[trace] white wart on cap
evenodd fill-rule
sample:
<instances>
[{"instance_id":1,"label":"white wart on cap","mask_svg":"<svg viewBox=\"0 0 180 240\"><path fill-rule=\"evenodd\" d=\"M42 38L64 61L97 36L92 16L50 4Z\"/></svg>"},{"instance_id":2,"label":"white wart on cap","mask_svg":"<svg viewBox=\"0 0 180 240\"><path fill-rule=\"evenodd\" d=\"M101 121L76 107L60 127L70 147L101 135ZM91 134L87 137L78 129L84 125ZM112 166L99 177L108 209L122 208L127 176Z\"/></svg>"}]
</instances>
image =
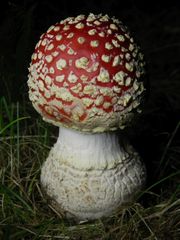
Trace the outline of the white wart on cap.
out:
<instances>
[{"instance_id":1,"label":"white wart on cap","mask_svg":"<svg viewBox=\"0 0 180 240\"><path fill-rule=\"evenodd\" d=\"M132 118L139 110L143 94L145 90L143 81L144 69L144 62L142 53L125 26L119 21L106 15L100 15L89 14L88 16L82 15L75 17L68 18L52 26L41 36L40 40L36 46L29 69L29 78L28 82L29 90L29 95L35 109L42 115L44 120L52 123L57 126L63 126L89 132L101 132L123 128L130 122Z\"/></svg>"}]
</instances>

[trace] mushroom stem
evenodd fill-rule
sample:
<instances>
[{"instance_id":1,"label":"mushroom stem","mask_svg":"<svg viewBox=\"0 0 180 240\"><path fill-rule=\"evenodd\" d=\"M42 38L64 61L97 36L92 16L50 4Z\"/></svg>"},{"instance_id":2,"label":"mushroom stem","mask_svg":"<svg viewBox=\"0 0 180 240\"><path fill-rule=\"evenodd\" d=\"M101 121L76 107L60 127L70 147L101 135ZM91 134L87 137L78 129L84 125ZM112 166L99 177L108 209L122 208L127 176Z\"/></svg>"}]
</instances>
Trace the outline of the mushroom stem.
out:
<instances>
[{"instance_id":1,"label":"mushroom stem","mask_svg":"<svg viewBox=\"0 0 180 240\"><path fill-rule=\"evenodd\" d=\"M134 196L144 183L145 179L145 169L143 164L141 163L139 155L134 150L130 144L125 143L124 139L119 140L119 136L114 132L91 134L87 134L61 127L60 130L58 139L51 151L42 168L41 177L41 183L46 192L53 200L56 209L62 209L67 212L67 216L74 217L81 220L94 219L104 216L108 216L114 210L124 203L131 201Z\"/></svg>"}]
</instances>

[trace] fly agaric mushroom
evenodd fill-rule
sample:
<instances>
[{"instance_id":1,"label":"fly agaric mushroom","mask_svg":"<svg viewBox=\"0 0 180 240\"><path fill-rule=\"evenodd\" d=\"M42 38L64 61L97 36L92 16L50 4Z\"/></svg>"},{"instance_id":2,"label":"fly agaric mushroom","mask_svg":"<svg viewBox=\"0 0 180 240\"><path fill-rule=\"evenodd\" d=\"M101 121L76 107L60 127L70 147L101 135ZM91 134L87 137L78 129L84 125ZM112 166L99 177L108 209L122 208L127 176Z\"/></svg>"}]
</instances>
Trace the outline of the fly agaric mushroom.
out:
<instances>
[{"instance_id":1,"label":"fly agaric mushroom","mask_svg":"<svg viewBox=\"0 0 180 240\"><path fill-rule=\"evenodd\" d=\"M29 70L29 77L28 82L30 99L34 107L42 116L44 120L60 127L59 136L47 159L43 165L41 173L41 183L47 194L52 200L56 209L63 209L68 216L72 216L80 220L93 219L109 215L124 203L131 201L144 184L145 180L145 169L138 154L130 144L119 138L115 130L122 129L130 123L135 115L139 113L145 90L143 79L145 73L143 55L127 29L120 21L107 15L100 15L89 14L88 16L82 15L75 17L70 17L50 27L41 37L35 48Z\"/></svg>"}]
</instances>

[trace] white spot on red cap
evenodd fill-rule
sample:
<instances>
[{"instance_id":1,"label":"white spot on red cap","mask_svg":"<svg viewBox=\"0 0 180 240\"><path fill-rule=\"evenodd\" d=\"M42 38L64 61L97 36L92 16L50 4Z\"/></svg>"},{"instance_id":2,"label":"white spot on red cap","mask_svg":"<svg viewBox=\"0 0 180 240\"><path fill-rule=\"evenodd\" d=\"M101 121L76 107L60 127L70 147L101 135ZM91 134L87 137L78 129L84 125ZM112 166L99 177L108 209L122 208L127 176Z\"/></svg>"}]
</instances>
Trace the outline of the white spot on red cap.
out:
<instances>
[{"instance_id":1,"label":"white spot on red cap","mask_svg":"<svg viewBox=\"0 0 180 240\"><path fill-rule=\"evenodd\" d=\"M103 104L103 108L107 109L113 105L109 102L104 102Z\"/></svg>"},{"instance_id":2,"label":"white spot on red cap","mask_svg":"<svg viewBox=\"0 0 180 240\"><path fill-rule=\"evenodd\" d=\"M37 53L33 53L33 54L31 58L32 60L36 60L37 58Z\"/></svg>"},{"instance_id":3,"label":"white spot on red cap","mask_svg":"<svg viewBox=\"0 0 180 240\"><path fill-rule=\"evenodd\" d=\"M91 22L95 20L96 18L96 16L94 14L90 13L87 18L86 20L87 22Z\"/></svg>"},{"instance_id":4,"label":"white spot on red cap","mask_svg":"<svg viewBox=\"0 0 180 240\"><path fill-rule=\"evenodd\" d=\"M129 51L133 52L132 51L134 50L134 46L135 45L131 44L129 46Z\"/></svg>"},{"instance_id":5,"label":"white spot on red cap","mask_svg":"<svg viewBox=\"0 0 180 240\"><path fill-rule=\"evenodd\" d=\"M45 106L44 108L47 113L52 114L52 110L50 106Z\"/></svg>"},{"instance_id":6,"label":"white spot on red cap","mask_svg":"<svg viewBox=\"0 0 180 240\"><path fill-rule=\"evenodd\" d=\"M55 36L56 40L59 41L62 39L62 35L59 34Z\"/></svg>"},{"instance_id":7,"label":"white spot on red cap","mask_svg":"<svg viewBox=\"0 0 180 240\"><path fill-rule=\"evenodd\" d=\"M121 87L120 87L116 85L117 86L113 86L113 91L116 93L120 93L121 91Z\"/></svg>"},{"instance_id":8,"label":"white spot on red cap","mask_svg":"<svg viewBox=\"0 0 180 240\"><path fill-rule=\"evenodd\" d=\"M101 22L97 20L96 21L95 19L94 24L98 26L101 25Z\"/></svg>"},{"instance_id":9,"label":"white spot on red cap","mask_svg":"<svg viewBox=\"0 0 180 240\"><path fill-rule=\"evenodd\" d=\"M77 82L78 78L75 74L71 71L68 76L68 81L72 83L73 83Z\"/></svg>"},{"instance_id":10,"label":"white spot on red cap","mask_svg":"<svg viewBox=\"0 0 180 240\"><path fill-rule=\"evenodd\" d=\"M125 86L130 86L131 82L132 82L132 78L131 77L127 77L125 81Z\"/></svg>"},{"instance_id":11,"label":"white spot on red cap","mask_svg":"<svg viewBox=\"0 0 180 240\"><path fill-rule=\"evenodd\" d=\"M130 53L126 53L125 56L126 60L128 60L128 62L131 58L131 54Z\"/></svg>"},{"instance_id":12,"label":"white spot on red cap","mask_svg":"<svg viewBox=\"0 0 180 240\"><path fill-rule=\"evenodd\" d=\"M85 19L85 15L83 14L78 15L75 19L75 21L80 21Z\"/></svg>"},{"instance_id":13,"label":"white spot on red cap","mask_svg":"<svg viewBox=\"0 0 180 240\"><path fill-rule=\"evenodd\" d=\"M46 74L48 73L48 69L45 65L42 69L42 71L45 75Z\"/></svg>"},{"instance_id":14,"label":"white spot on red cap","mask_svg":"<svg viewBox=\"0 0 180 240\"><path fill-rule=\"evenodd\" d=\"M67 52L69 55L74 55L75 53L75 51L71 48L69 48Z\"/></svg>"},{"instance_id":15,"label":"white spot on red cap","mask_svg":"<svg viewBox=\"0 0 180 240\"><path fill-rule=\"evenodd\" d=\"M59 49L63 51L67 48L66 47L64 44L62 44L58 46Z\"/></svg>"},{"instance_id":16,"label":"white spot on red cap","mask_svg":"<svg viewBox=\"0 0 180 240\"><path fill-rule=\"evenodd\" d=\"M74 35L74 33L72 32L68 34L67 37L69 39L73 37Z\"/></svg>"},{"instance_id":17,"label":"white spot on red cap","mask_svg":"<svg viewBox=\"0 0 180 240\"><path fill-rule=\"evenodd\" d=\"M118 30L118 27L114 24L110 24L110 28L113 30Z\"/></svg>"},{"instance_id":18,"label":"white spot on red cap","mask_svg":"<svg viewBox=\"0 0 180 240\"><path fill-rule=\"evenodd\" d=\"M102 87L100 88L100 92L103 96L108 97L106 96L111 97L113 96L113 92L112 88L108 87Z\"/></svg>"},{"instance_id":19,"label":"white spot on red cap","mask_svg":"<svg viewBox=\"0 0 180 240\"><path fill-rule=\"evenodd\" d=\"M53 74L55 73L54 67L50 67L49 70L50 73Z\"/></svg>"},{"instance_id":20,"label":"white spot on red cap","mask_svg":"<svg viewBox=\"0 0 180 240\"><path fill-rule=\"evenodd\" d=\"M129 103L132 97L131 94L127 93L125 93L123 97L123 106L126 107Z\"/></svg>"},{"instance_id":21,"label":"white spot on red cap","mask_svg":"<svg viewBox=\"0 0 180 240\"><path fill-rule=\"evenodd\" d=\"M56 62L56 66L58 70L60 70L64 69L67 65L67 63L65 59L61 59L61 58Z\"/></svg>"},{"instance_id":22,"label":"white spot on red cap","mask_svg":"<svg viewBox=\"0 0 180 240\"><path fill-rule=\"evenodd\" d=\"M70 26L69 25L65 25L63 28L64 32L65 31L69 30Z\"/></svg>"},{"instance_id":23,"label":"white spot on red cap","mask_svg":"<svg viewBox=\"0 0 180 240\"><path fill-rule=\"evenodd\" d=\"M104 97L101 95L97 97L95 101L94 101L96 106L98 106L102 105L104 101Z\"/></svg>"},{"instance_id":24,"label":"white spot on red cap","mask_svg":"<svg viewBox=\"0 0 180 240\"><path fill-rule=\"evenodd\" d=\"M59 98L60 98L65 101L69 102L73 101L74 98L73 95L72 96L68 89L64 88L65 87L61 87L57 89L59 90L55 92L56 97Z\"/></svg>"},{"instance_id":25,"label":"white spot on red cap","mask_svg":"<svg viewBox=\"0 0 180 240\"><path fill-rule=\"evenodd\" d=\"M65 75L59 75L55 77L55 80L58 82L63 82L64 81Z\"/></svg>"},{"instance_id":26,"label":"white spot on red cap","mask_svg":"<svg viewBox=\"0 0 180 240\"><path fill-rule=\"evenodd\" d=\"M103 54L101 58L103 61L107 63L110 62L111 58L111 56Z\"/></svg>"},{"instance_id":27,"label":"white spot on red cap","mask_svg":"<svg viewBox=\"0 0 180 240\"><path fill-rule=\"evenodd\" d=\"M124 77L127 75L122 71L120 71L116 73L113 78L119 85L124 85Z\"/></svg>"},{"instance_id":28,"label":"white spot on red cap","mask_svg":"<svg viewBox=\"0 0 180 240\"><path fill-rule=\"evenodd\" d=\"M83 29L84 28L84 24L80 22L81 23L79 23L74 26L78 29Z\"/></svg>"},{"instance_id":29,"label":"white spot on red cap","mask_svg":"<svg viewBox=\"0 0 180 240\"><path fill-rule=\"evenodd\" d=\"M75 61L75 66L78 68L86 69L88 64L89 64L89 62L88 58L84 57L82 57L78 59Z\"/></svg>"},{"instance_id":30,"label":"white spot on red cap","mask_svg":"<svg viewBox=\"0 0 180 240\"><path fill-rule=\"evenodd\" d=\"M82 101L85 106L88 107L92 105L94 101L92 99L88 98L82 98Z\"/></svg>"},{"instance_id":31,"label":"white spot on red cap","mask_svg":"<svg viewBox=\"0 0 180 240\"><path fill-rule=\"evenodd\" d=\"M133 84L133 87L136 92L139 88L139 85L137 81L137 80L136 78Z\"/></svg>"},{"instance_id":32,"label":"white spot on red cap","mask_svg":"<svg viewBox=\"0 0 180 240\"><path fill-rule=\"evenodd\" d=\"M101 31L101 32L97 34L101 37L105 37L105 33Z\"/></svg>"},{"instance_id":33,"label":"white spot on red cap","mask_svg":"<svg viewBox=\"0 0 180 240\"><path fill-rule=\"evenodd\" d=\"M110 79L108 70L107 70L102 67L101 67L99 75L97 77L98 81L105 83L110 82Z\"/></svg>"},{"instance_id":34,"label":"white spot on red cap","mask_svg":"<svg viewBox=\"0 0 180 240\"><path fill-rule=\"evenodd\" d=\"M44 94L45 97L47 98L51 98L51 92L50 91L45 89Z\"/></svg>"},{"instance_id":35,"label":"white spot on red cap","mask_svg":"<svg viewBox=\"0 0 180 240\"><path fill-rule=\"evenodd\" d=\"M48 42L48 39L44 38L41 43L42 46L46 46Z\"/></svg>"},{"instance_id":36,"label":"white spot on red cap","mask_svg":"<svg viewBox=\"0 0 180 240\"><path fill-rule=\"evenodd\" d=\"M79 83L77 84L72 87L71 88L72 91L77 94L82 90L82 85L83 84Z\"/></svg>"},{"instance_id":37,"label":"white spot on red cap","mask_svg":"<svg viewBox=\"0 0 180 240\"><path fill-rule=\"evenodd\" d=\"M38 86L41 91L44 91L44 82L41 80L38 81Z\"/></svg>"},{"instance_id":38,"label":"white spot on red cap","mask_svg":"<svg viewBox=\"0 0 180 240\"><path fill-rule=\"evenodd\" d=\"M98 32L97 31L96 29L92 29L88 31L88 34L90 35L94 35Z\"/></svg>"},{"instance_id":39,"label":"white spot on red cap","mask_svg":"<svg viewBox=\"0 0 180 240\"><path fill-rule=\"evenodd\" d=\"M52 51L52 56L56 57L60 54L59 53L58 51L54 51L53 53Z\"/></svg>"},{"instance_id":40,"label":"white spot on red cap","mask_svg":"<svg viewBox=\"0 0 180 240\"><path fill-rule=\"evenodd\" d=\"M38 56L38 59L41 59L42 57L42 52L40 51L37 56Z\"/></svg>"},{"instance_id":41,"label":"white spot on red cap","mask_svg":"<svg viewBox=\"0 0 180 240\"><path fill-rule=\"evenodd\" d=\"M111 43L107 42L105 44L105 48L109 50L113 49L113 45Z\"/></svg>"},{"instance_id":42,"label":"white spot on red cap","mask_svg":"<svg viewBox=\"0 0 180 240\"><path fill-rule=\"evenodd\" d=\"M127 61L125 64L125 68L130 72L132 72L134 70L134 66L133 62L128 63Z\"/></svg>"},{"instance_id":43,"label":"white spot on red cap","mask_svg":"<svg viewBox=\"0 0 180 240\"><path fill-rule=\"evenodd\" d=\"M120 45L117 40L113 39L112 38L112 42L115 47L119 48L120 46Z\"/></svg>"},{"instance_id":44,"label":"white spot on red cap","mask_svg":"<svg viewBox=\"0 0 180 240\"><path fill-rule=\"evenodd\" d=\"M88 76L84 75L81 75L80 78L82 81L82 82L86 82L88 80Z\"/></svg>"},{"instance_id":45,"label":"white spot on red cap","mask_svg":"<svg viewBox=\"0 0 180 240\"><path fill-rule=\"evenodd\" d=\"M48 85L52 84L52 78L50 76L46 75L45 79L45 83Z\"/></svg>"},{"instance_id":46,"label":"white spot on red cap","mask_svg":"<svg viewBox=\"0 0 180 240\"><path fill-rule=\"evenodd\" d=\"M106 13L106 15L102 16L99 20L103 22L108 22L109 21L109 17Z\"/></svg>"},{"instance_id":47,"label":"white spot on red cap","mask_svg":"<svg viewBox=\"0 0 180 240\"><path fill-rule=\"evenodd\" d=\"M90 85L86 85L83 90L84 95L85 94L92 95L96 94L96 86Z\"/></svg>"},{"instance_id":48,"label":"white spot on red cap","mask_svg":"<svg viewBox=\"0 0 180 240\"><path fill-rule=\"evenodd\" d=\"M55 26L53 30L56 32L60 30L60 26Z\"/></svg>"},{"instance_id":49,"label":"white spot on red cap","mask_svg":"<svg viewBox=\"0 0 180 240\"><path fill-rule=\"evenodd\" d=\"M115 67L119 65L121 61L121 59L119 55L118 55L116 56L115 56L113 61L112 66Z\"/></svg>"},{"instance_id":50,"label":"white spot on red cap","mask_svg":"<svg viewBox=\"0 0 180 240\"><path fill-rule=\"evenodd\" d=\"M78 103L80 104L76 103L71 112L72 114L72 119L75 121L79 121L80 117L82 117L84 113L84 109L82 105L83 104Z\"/></svg>"},{"instance_id":51,"label":"white spot on red cap","mask_svg":"<svg viewBox=\"0 0 180 240\"><path fill-rule=\"evenodd\" d=\"M98 47L99 45L99 41L98 40L94 40L90 42L91 47Z\"/></svg>"},{"instance_id":52,"label":"white spot on red cap","mask_svg":"<svg viewBox=\"0 0 180 240\"><path fill-rule=\"evenodd\" d=\"M116 36L119 41L124 42L125 41L125 37L121 34L117 34Z\"/></svg>"},{"instance_id":53,"label":"white spot on red cap","mask_svg":"<svg viewBox=\"0 0 180 240\"><path fill-rule=\"evenodd\" d=\"M109 35L113 33L111 29L108 29L107 32Z\"/></svg>"},{"instance_id":54,"label":"white spot on red cap","mask_svg":"<svg viewBox=\"0 0 180 240\"><path fill-rule=\"evenodd\" d=\"M98 69L99 63L100 62L94 62L87 70L87 72L94 72Z\"/></svg>"},{"instance_id":55,"label":"white spot on red cap","mask_svg":"<svg viewBox=\"0 0 180 240\"><path fill-rule=\"evenodd\" d=\"M53 58L52 55L47 55L45 58L48 63L52 62Z\"/></svg>"},{"instance_id":56,"label":"white spot on red cap","mask_svg":"<svg viewBox=\"0 0 180 240\"><path fill-rule=\"evenodd\" d=\"M79 44L83 44L85 42L85 38L83 37L79 37L77 40Z\"/></svg>"},{"instance_id":57,"label":"white spot on red cap","mask_svg":"<svg viewBox=\"0 0 180 240\"><path fill-rule=\"evenodd\" d=\"M53 25L49 27L47 31L48 34L51 30L53 30L55 26Z\"/></svg>"}]
</instances>

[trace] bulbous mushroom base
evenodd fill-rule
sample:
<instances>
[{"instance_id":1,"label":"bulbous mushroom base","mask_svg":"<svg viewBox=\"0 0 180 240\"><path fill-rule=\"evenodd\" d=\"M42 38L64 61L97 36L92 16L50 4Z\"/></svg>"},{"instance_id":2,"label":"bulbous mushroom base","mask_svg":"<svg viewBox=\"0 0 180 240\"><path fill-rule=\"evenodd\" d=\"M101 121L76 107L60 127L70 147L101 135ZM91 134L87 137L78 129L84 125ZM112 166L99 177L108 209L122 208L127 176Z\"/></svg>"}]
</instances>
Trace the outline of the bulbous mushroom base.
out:
<instances>
[{"instance_id":1,"label":"bulbous mushroom base","mask_svg":"<svg viewBox=\"0 0 180 240\"><path fill-rule=\"evenodd\" d=\"M132 201L137 192L141 189L145 181L145 170L144 166L141 162L139 156L130 145L120 146L118 138L115 133L106 133L87 135L61 128L59 137L57 142L52 149L42 168L41 179L42 187L55 204L56 210L62 209L66 213L67 217L72 217L79 220L86 220L95 219L112 214L120 206L127 202Z\"/></svg>"}]
</instances>

